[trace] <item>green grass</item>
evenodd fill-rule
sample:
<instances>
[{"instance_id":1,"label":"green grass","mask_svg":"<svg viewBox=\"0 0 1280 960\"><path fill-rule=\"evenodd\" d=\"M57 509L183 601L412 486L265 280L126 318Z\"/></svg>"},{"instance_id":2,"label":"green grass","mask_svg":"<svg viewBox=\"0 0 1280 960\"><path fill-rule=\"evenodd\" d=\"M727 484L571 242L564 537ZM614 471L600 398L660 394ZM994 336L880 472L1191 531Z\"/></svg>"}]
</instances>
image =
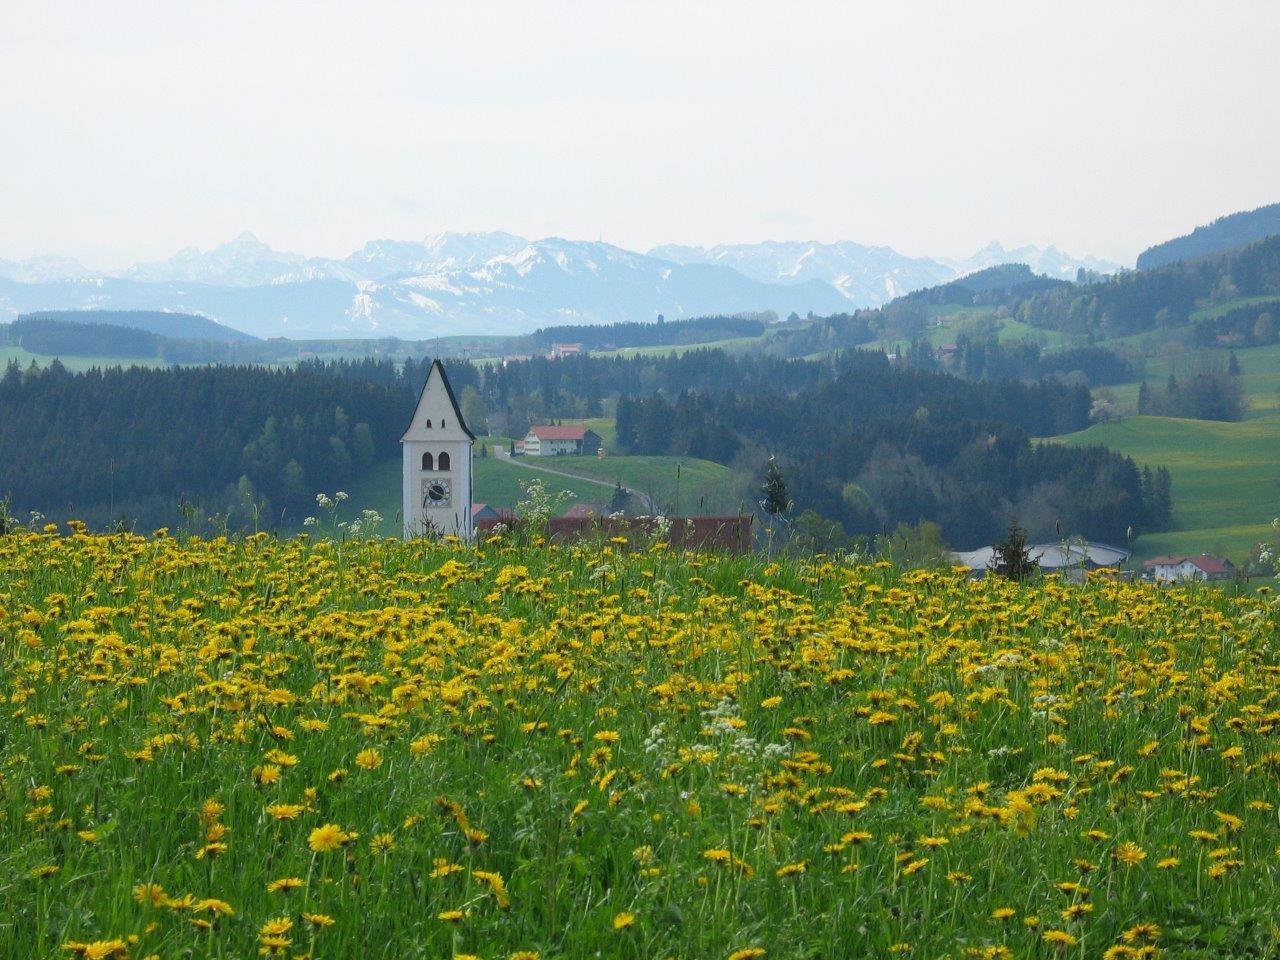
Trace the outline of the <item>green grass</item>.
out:
<instances>
[{"instance_id":1,"label":"green grass","mask_svg":"<svg viewBox=\"0 0 1280 960\"><path fill-rule=\"evenodd\" d=\"M603 458L589 457L564 457L546 458L545 465L552 468L599 479L612 484L620 480L624 486L642 491L652 497L659 508L686 514L736 512L738 505L733 501L731 485L733 473L728 467L701 459L664 456L620 456ZM530 462L542 461L538 458L530 458Z\"/></svg>"},{"instance_id":2,"label":"green grass","mask_svg":"<svg viewBox=\"0 0 1280 960\"><path fill-rule=\"evenodd\" d=\"M615 356L627 357L642 356L652 357L657 356L680 355L697 349L718 349L730 352L742 352L753 349L759 346L773 334L767 329L761 336L732 338L698 343L618 348L614 350L602 351L591 351L592 356L606 357Z\"/></svg>"},{"instance_id":3,"label":"green grass","mask_svg":"<svg viewBox=\"0 0 1280 960\"><path fill-rule=\"evenodd\" d=\"M1140 536L1135 545L1135 556L1141 560L1162 553L1212 553L1240 561L1257 542L1275 537L1269 522L1280 513L1280 416L1263 417L1236 423L1143 417L1096 425L1084 431L1059 438L1061 442L1078 445L1100 444L1132 457L1138 464L1163 465L1169 468L1173 486L1175 531Z\"/></svg>"},{"instance_id":4,"label":"green grass","mask_svg":"<svg viewBox=\"0 0 1280 960\"><path fill-rule=\"evenodd\" d=\"M970 580L950 573L644 550L621 553L604 543L549 549L502 542L470 548L416 541L34 535L0 537L0 825L0 958L396 960L479 956L489 960L754 960L1164 957L1168 960L1276 957L1276 687L1278 610L1259 598L1098 580L1084 586Z\"/></svg>"},{"instance_id":5,"label":"green grass","mask_svg":"<svg viewBox=\"0 0 1280 960\"><path fill-rule=\"evenodd\" d=\"M998 341L1003 342L1026 340L1037 342L1045 348L1053 348L1073 342L1072 338L1058 331L1032 326L1011 318L995 319L993 307L964 307L953 305L931 305L927 314L932 318L947 316L953 319L945 326L929 325L924 337L925 343L934 348L954 344L959 334L972 327L977 321L991 321L996 325ZM895 350L906 345L908 341L902 338L887 338L864 345L865 349Z\"/></svg>"},{"instance_id":6,"label":"green grass","mask_svg":"<svg viewBox=\"0 0 1280 960\"><path fill-rule=\"evenodd\" d=\"M1238 349L1234 351L1241 368L1241 383L1247 407L1246 417L1268 416L1280 411L1280 343L1266 346ZM1208 361L1225 367L1230 352L1219 348L1186 351L1178 354L1150 358L1145 361L1145 379L1149 384L1162 386L1170 374L1184 375L1194 372L1202 362ZM1109 391L1116 399L1123 411L1136 413L1139 382L1101 388L1097 392Z\"/></svg>"},{"instance_id":7,"label":"green grass","mask_svg":"<svg viewBox=\"0 0 1280 960\"><path fill-rule=\"evenodd\" d=\"M1245 297L1234 299L1220 304L1204 306L1190 313L1190 319L1193 323L1204 319L1214 319L1238 308L1245 307L1276 300L1274 295Z\"/></svg>"}]
</instances>

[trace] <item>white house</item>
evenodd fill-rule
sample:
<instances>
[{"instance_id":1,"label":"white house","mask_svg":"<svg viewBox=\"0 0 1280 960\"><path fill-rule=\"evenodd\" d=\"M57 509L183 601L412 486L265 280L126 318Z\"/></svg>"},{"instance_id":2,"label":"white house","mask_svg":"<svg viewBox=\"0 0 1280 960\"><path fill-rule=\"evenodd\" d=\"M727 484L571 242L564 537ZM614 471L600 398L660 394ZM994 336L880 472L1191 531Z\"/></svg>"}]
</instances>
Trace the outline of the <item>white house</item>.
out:
<instances>
[{"instance_id":1,"label":"white house","mask_svg":"<svg viewBox=\"0 0 1280 960\"><path fill-rule=\"evenodd\" d=\"M1144 563L1144 574L1157 582L1174 583L1178 582L1224 580L1231 578L1234 567L1230 561L1203 554L1196 556L1159 556Z\"/></svg>"},{"instance_id":2,"label":"white house","mask_svg":"<svg viewBox=\"0 0 1280 960\"><path fill-rule=\"evenodd\" d=\"M432 365L409 426L401 440L403 457L402 510L405 538L413 538L430 534L453 535L470 542L473 531L472 504L472 456L474 436L466 425L442 364L437 359Z\"/></svg>"},{"instance_id":3,"label":"white house","mask_svg":"<svg viewBox=\"0 0 1280 960\"><path fill-rule=\"evenodd\" d=\"M594 455L600 450L601 437L593 431L581 426L533 426L518 445L519 451L528 456Z\"/></svg>"}]
</instances>

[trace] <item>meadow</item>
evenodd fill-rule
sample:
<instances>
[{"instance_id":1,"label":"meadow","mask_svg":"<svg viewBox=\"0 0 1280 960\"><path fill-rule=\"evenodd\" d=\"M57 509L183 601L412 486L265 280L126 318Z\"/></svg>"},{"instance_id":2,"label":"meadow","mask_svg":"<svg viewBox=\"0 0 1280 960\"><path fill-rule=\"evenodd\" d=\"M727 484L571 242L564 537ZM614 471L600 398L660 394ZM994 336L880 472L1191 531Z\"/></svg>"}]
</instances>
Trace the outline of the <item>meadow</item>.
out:
<instances>
[{"instance_id":1,"label":"meadow","mask_svg":"<svg viewBox=\"0 0 1280 960\"><path fill-rule=\"evenodd\" d=\"M1276 955L1279 611L1269 598L1094 580L1084 586L969 581L951 573L675 554L661 547L623 555L610 541L563 549L493 542L474 548L428 542L228 539L16 532L0 538L0 689L9 702L0 725L0 955L7 957L441 957L513 960L591 957L1267 957Z\"/></svg>"},{"instance_id":2,"label":"meadow","mask_svg":"<svg viewBox=\"0 0 1280 960\"><path fill-rule=\"evenodd\" d=\"M1135 557L1144 559L1164 553L1197 554L1207 552L1241 562L1259 542L1273 542L1277 533L1269 523L1280 511L1280 416L1261 417L1236 423L1137 416L1123 420L1097 424L1083 431L1060 438L1058 442L1080 445L1101 444L1134 458L1136 463L1167 466L1172 477L1174 502L1174 530L1142 535L1134 544Z\"/></svg>"}]
</instances>

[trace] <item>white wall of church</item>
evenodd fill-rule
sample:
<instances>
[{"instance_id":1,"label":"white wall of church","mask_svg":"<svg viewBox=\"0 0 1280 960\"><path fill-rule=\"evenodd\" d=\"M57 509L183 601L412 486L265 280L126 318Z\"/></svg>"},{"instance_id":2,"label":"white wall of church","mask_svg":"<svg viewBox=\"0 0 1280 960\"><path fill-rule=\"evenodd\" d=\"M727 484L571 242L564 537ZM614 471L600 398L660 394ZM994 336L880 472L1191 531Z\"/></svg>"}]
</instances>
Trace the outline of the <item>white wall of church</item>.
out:
<instances>
[{"instance_id":1,"label":"white wall of church","mask_svg":"<svg viewBox=\"0 0 1280 960\"><path fill-rule=\"evenodd\" d=\"M410 424L402 438L402 513L405 538L421 537L432 530L469 541L472 535L471 507L473 499L472 455L473 441L461 422L461 416L447 389L442 367L437 363L432 367Z\"/></svg>"},{"instance_id":2,"label":"white wall of church","mask_svg":"<svg viewBox=\"0 0 1280 960\"><path fill-rule=\"evenodd\" d=\"M473 497L472 460L472 445L470 441L402 441L403 461L403 494L402 515L405 519L404 534L406 538L422 537L431 529L467 540L471 538L471 505ZM449 470L438 468L441 453L448 454ZM432 470L423 469L423 454L430 454Z\"/></svg>"}]
</instances>

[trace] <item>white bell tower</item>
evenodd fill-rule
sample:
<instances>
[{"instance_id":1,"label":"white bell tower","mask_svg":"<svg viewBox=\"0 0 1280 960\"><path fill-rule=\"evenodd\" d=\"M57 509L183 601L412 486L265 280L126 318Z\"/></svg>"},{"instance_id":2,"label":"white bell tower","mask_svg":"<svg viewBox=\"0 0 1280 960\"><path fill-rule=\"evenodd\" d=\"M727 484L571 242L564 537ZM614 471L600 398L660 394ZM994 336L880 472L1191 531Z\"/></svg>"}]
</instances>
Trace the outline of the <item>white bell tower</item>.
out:
<instances>
[{"instance_id":1,"label":"white bell tower","mask_svg":"<svg viewBox=\"0 0 1280 960\"><path fill-rule=\"evenodd\" d=\"M403 501L404 537L409 539L433 533L456 536L469 543L472 538L472 453L474 436L466 425L442 364L438 359L433 362L410 424L401 441L403 456Z\"/></svg>"}]
</instances>

